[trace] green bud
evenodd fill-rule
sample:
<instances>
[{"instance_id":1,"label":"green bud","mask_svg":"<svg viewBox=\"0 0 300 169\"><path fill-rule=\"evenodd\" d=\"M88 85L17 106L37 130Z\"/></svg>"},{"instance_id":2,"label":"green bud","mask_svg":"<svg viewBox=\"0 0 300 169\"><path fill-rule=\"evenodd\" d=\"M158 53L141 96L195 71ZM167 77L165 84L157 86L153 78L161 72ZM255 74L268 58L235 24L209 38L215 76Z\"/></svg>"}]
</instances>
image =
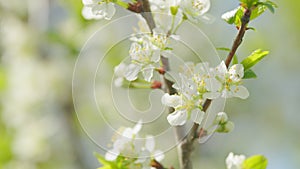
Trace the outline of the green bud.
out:
<instances>
[{"instance_id":1,"label":"green bud","mask_svg":"<svg viewBox=\"0 0 300 169\"><path fill-rule=\"evenodd\" d=\"M171 14L175 16L177 14L179 6L171 6L170 8Z\"/></svg>"},{"instance_id":2,"label":"green bud","mask_svg":"<svg viewBox=\"0 0 300 169\"><path fill-rule=\"evenodd\" d=\"M231 132L234 128L234 123L230 121L229 121L224 124L220 124L217 129L216 132L221 133L227 133Z\"/></svg>"}]
</instances>

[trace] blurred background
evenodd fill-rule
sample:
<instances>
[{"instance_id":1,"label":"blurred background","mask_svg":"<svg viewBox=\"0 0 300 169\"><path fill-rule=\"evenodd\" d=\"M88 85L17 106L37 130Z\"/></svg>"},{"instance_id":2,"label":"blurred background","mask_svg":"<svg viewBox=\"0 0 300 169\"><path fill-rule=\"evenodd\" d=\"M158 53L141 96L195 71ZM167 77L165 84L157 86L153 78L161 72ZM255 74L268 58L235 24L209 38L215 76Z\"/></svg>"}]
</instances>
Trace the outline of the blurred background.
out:
<instances>
[{"instance_id":1,"label":"blurred background","mask_svg":"<svg viewBox=\"0 0 300 169\"><path fill-rule=\"evenodd\" d=\"M0 0L0 114L0 168L7 169L51 169L55 168L70 169L79 169L96 168L100 166L94 156L94 152L104 153L95 142L108 134L102 123L94 119L87 101L82 100L81 111L87 113L78 115L85 119L80 123L75 112L72 96L72 76L76 61L84 44L98 29L103 27L109 21L86 21L81 15L82 4L80 0L12 0L8 1ZM256 31L248 31L244 41L237 54L241 58L245 57L258 48L270 51L270 55L254 68L258 76L257 80L247 80L245 84L250 92L250 97L246 100L232 99L227 102L225 110L235 125L235 130L228 134L216 134L206 143L198 147L193 155L195 168L214 169L225 168L225 158L231 151L249 156L256 154L263 154L269 159L268 169L280 169L284 168L293 169L300 168L300 114L298 110L300 98L300 59L299 54L300 34L299 29L300 1L291 0L289 1L275 1L279 7L274 14L267 12L252 22L251 26L256 28ZM216 18L214 23L207 25L203 24L199 26L216 47L230 47L237 30L219 19L223 13L234 8L238 5L238 1L211 0L212 6L210 13ZM100 69L101 76L97 77L99 84L97 88L102 112L110 113L113 103L104 98L116 94L122 99L122 92L116 89L111 93L106 85L111 81L113 67L128 56L129 42L119 44L109 52ZM99 49L103 52L112 45L111 39L122 30L119 26L106 31L97 38L102 40ZM147 96L149 91L143 91L132 97L134 104L141 106L143 110L149 106L148 102L139 98ZM175 149L167 152L167 158L162 162L168 166L173 165L177 168ZM118 9L114 19L130 13L122 9ZM87 68L95 64L92 60L85 63ZM87 128L82 128L83 121L87 124L92 124ZM95 136L91 139L87 134L87 130ZM226 53L220 52L220 58L225 57ZM164 127L166 122L159 122ZM157 124L154 128L162 128ZM115 119L114 115L108 118ZM164 139L167 144L169 139Z\"/></svg>"}]
</instances>

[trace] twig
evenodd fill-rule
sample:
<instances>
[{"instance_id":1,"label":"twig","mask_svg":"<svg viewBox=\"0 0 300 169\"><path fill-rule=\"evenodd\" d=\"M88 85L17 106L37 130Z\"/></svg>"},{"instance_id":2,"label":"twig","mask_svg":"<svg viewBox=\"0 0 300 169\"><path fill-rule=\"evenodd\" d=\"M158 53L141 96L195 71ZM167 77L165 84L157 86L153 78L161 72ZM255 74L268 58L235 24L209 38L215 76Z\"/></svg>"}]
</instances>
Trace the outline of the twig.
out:
<instances>
[{"instance_id":1,"label":"twig","mask_svg":"<svg viewBox=\"0 0 300 169\"><path fill-rule=\"evenodd\" d=\"M235 39L231 49L229 53L225 62L225 63L228 68L230 64L232 59L235 54L237 49L240 45L242 42L245 32L246 32L248 23L249 23L251 14L251 10L250 9L246 9L243 16L241 20L242 21L241 26L237 35Z\"/></svg>"}]
</instances>

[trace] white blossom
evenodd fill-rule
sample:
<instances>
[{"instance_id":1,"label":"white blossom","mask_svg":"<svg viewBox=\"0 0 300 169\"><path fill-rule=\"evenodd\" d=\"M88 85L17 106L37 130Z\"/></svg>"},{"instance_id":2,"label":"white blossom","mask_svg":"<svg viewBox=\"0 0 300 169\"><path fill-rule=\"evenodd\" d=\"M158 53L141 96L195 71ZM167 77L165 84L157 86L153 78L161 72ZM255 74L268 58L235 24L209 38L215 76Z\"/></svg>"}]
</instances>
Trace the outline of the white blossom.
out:
<instances>
[{"instance_id":1,"label":"white blossom","mask_svg":"<svg viewBox=\"0 0 300 169\"><path fill-rule=\"evenodd\" d=\"M82 10L82 14L85 19L103 19L110 20L113 16L115 14L116 10L113 3L105 0L82 0L82 2L84 5L83 9Z\"/></svg>"},{"instance_id":2,"label":"white blossom","mask_svg":"<svg viewBox=\"0 0 300 169\"><path fill-rule=\"evenodd\" d=\"M133 151L135 150L131 149L131 146L125 146L128 144L133 141L134 141L134 139L137 135L138 133L141 129L142 125L142 121L141 120L132 128L125 128L124 130L121 134L119 138L114 141L113 148L106 153L105 155L105 159L111 161L115 160L121 153L128 154L128 151Z\"/></svg>"},{"instance_id":3,"label":"white blossom","mask_svg":"<svg viewBox=\"0 0 300 169\"><path fill-rule=\"evenodd\" d=\"M202 19L202 20L206 20L205 15L204 15L210 8L210 0L182 0L180 6L182 8L183 12L188 18L188 19L192 21L197 22Z\"/></svg>"},{"instance_id":4,"label":"white blossom","mask_svg":"<svg viewBox=\"0 0 300 169\"><path fill-rule=\"evenodd\" d=\"M211 81L213 82L212 86L217 86L222 85L221 88L216 91L215 90L211 90L211 92L205 94L206 97L212 99L216 98L220 96L224 98L228 98L237 97L244 99L245 99L249 96L249 92L248 91L242 84L242 79L244 75L244 69L242 64L236 64L232 66L228 70L223 60L215 69L215 77L217 81ZM209 90L213 88L208 87Z\"/></svg>"},{"instance_id":5,"label":"white blossom","mask_svg":"<svg viewBox=\"0 0 300 169\"><path fill-rule=\"evenodd\" d=\"M243 163L246 158L244 155L235 155L231 152L226 159L226 161L227 169L242 169L242 165Z\"/></svg>"},{"instance_id":6,"label":"white blossom","mask_svg":"<svg viewBox=\"0 0 300 169\"><path fill-rule=\"evenodd\" d=\"M167 116L167 119L170 124L170 125L175 126L183 125L185 124L187 119L191 116L193 121L199 124L201 123L204 116L204 112L203 112L198 108L199 106L199 101L197 100L190 100L189 98L185 98L185 96L181 95L170 95L167 93L163 95L162 99L162 103L167 106L172 107L176 110L175 111Z\"/></svg>"}]
</instances>

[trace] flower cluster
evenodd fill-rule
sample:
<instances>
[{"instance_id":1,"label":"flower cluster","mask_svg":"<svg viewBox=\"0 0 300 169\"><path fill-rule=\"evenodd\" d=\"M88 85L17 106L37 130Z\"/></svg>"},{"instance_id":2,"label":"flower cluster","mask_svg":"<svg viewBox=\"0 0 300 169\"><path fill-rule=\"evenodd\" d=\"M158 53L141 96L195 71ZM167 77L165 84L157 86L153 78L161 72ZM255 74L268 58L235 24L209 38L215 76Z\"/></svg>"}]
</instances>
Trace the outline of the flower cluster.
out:
<instances>
[{"instance_id":1,"label":"flower cluster","mask_svg":"<svg viewBox=\"0 0 300 169\"><path fill-rule=\"evenodd\" d=\"M150 1L152 5L151 7L152 11L158 12L162 12L174 15L176 15L180 18L189 19L189 20L194 22L198 22L201 20L207 20L208 18L206 14L210 8L210 0L160 0L154 0Z\"/></svg>"},{"instance_id":2,"label":"flower cluster","mask_svg":"<svg viewBox=\"0 0 300 169\"><path fill-rule=\"evenodd\" d=\"M153 76L154 70L158 70L161 66L160 60L161 56L167 57L171 51L169 50L172 45L172 40L178 40L178 37L173 35L169 36L160 29L156 28L153 30L153 34L149 35L150 34L139 34L138 33L139 37L131 37L132 43L129 51L129 55L131 59L131 63L128 65L122 63L115 67L115 74L118 78L115 82L116 86L121 86L124 79L129 81L133 81L137 79L140 72L141 72L145 81L150 82Z\"/></svg>"},{"instance_id":3,"label":"flower cluster","mask_svg":"<svg viewBox=\"0 0 300 169\"><path fill-rule=\"evenodd\" d=\"M116 140L114 140L113 147L112 149L108 151L105 155L105 159L109 161L114 161L118 158L124 156L132 161L133 161L133 165L138 168L144 168L142 169L150 168L150 159L154 159L157 161L161 161L164 157L164 156L163 152L159 150L155 150L155 142L154 137L150 135L146 136L145 142L142 146L137 138L138 136L138 132L141 130L142 126L142 122L140 121L132 128L125 128L121 133L119 137L118 136Z\"/></svg>"},{"instance_id":4,"label":"flower cluster","mask_svg":"<svg viewBox=\"0 0 300 169\"><path fill-rule=\"evenodd\" d=\"M174 126L186 124L185 123L187 119L192 118L196 123L200 124L203 118L204 114L202 110L202 106L205 99L216 99L220 97L226 98L237 97L245 99L249 96L248 90L243 86L241 85L244 72L243 66L240 64L236 64L232 66L228 70L223 60L216 68L210 68L208 63L200 63L196 64L190 63L186 63L180 76L180 80L173 85L174 88L178 90L178 94L173 95L165 94L162 98L162 103L167 106L172 107L176 110L173 113L169 114L167 118L170 124Z\"/></svg>"}]
</instances>

